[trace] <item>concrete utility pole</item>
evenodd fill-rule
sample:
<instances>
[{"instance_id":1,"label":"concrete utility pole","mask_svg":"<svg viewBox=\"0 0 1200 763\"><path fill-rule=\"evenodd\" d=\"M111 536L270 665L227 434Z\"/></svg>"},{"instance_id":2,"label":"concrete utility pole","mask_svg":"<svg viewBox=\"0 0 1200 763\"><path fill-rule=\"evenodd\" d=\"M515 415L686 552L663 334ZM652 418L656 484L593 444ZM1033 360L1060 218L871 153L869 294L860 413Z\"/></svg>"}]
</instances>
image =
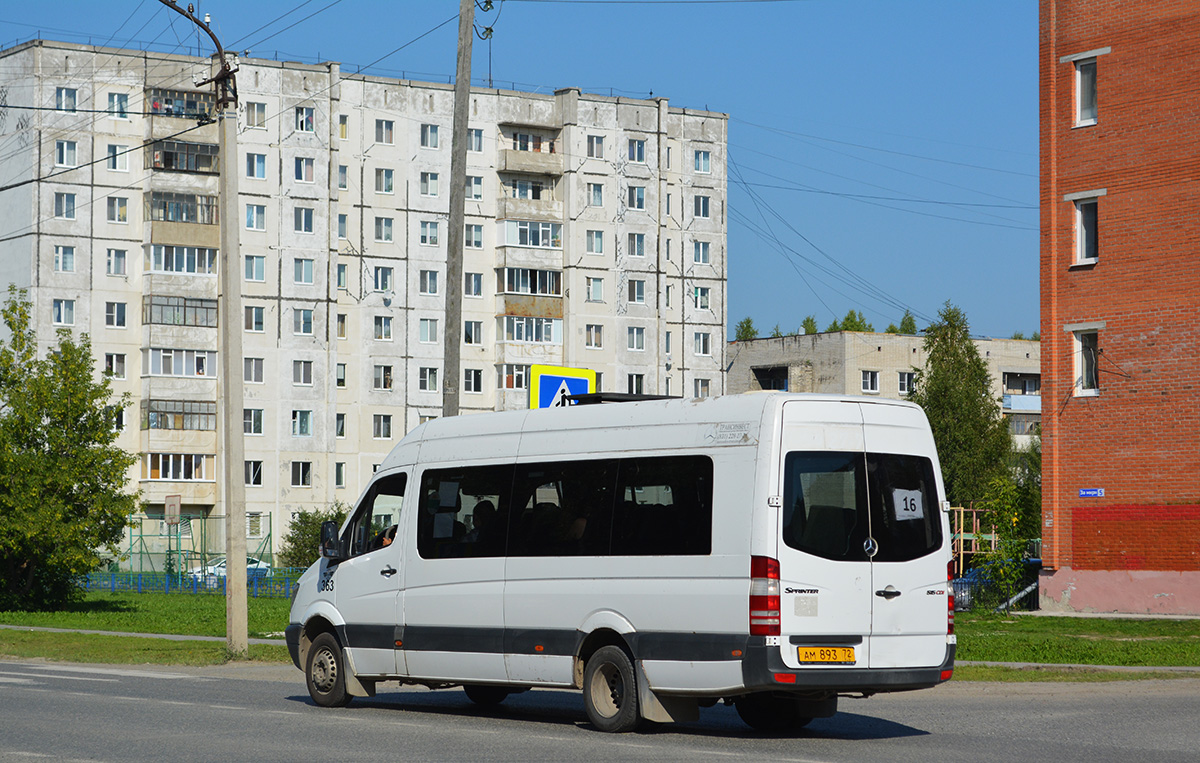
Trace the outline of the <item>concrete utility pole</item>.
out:
<instances>
[{"instance_id":1,"label":"concrete utility pole","mask_svg":"<svg viewBox=\"0 0 1200 763\"><path fill-rule=\"evenodd\" d=\"M211 37L217 51L214 56L217 72L196 86L215 83L218 114L220 177L219 181L221 258L218 303L218 321L220 333L219 364L220 456L219 460L226 525L226 568L227 648L232 654L244 656L248 653L248 622L244 477L244 446L241 422L243 406L242 351L240 321L241 311L240 249L237 207L237 99L235 75L238 66L228 60L222 46L208 26L193 15L191 8L182 9L172 0L159 1L190 20Z\"/></svg>"},{"instance_id":2,"label":"concrete utility pole","mask_svg":"<svg viewBox=\"0 0 1200 763\"><path fill-rule=\"evenodd\" d=\"M474 0L460 0L460 15L453 120L450 189L449 229L447 237L447 261L444 345L443 416L458 416L460 389L462 382L461 357L462 317L463 245L465 230L466 160L470 93Z\"/></svg>"}]
</instances>

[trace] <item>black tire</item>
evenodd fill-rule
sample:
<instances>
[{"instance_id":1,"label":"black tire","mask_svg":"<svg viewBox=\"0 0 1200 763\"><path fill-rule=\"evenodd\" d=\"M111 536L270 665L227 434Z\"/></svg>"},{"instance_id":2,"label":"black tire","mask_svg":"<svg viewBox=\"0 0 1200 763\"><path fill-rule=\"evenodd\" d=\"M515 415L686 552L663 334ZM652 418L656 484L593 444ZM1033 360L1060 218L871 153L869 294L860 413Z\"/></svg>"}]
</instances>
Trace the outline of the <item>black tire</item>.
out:
<instances>
[{"instance_id":1,"label":"black tire","mask_svg":"<svg viewBox=\"0 0 1200 763\"><path fill-rule=\"evenodd\" d=\"M351 696L346 692L345 681L345 663L340 645L331 633L326 632L318 635L313 641L308 652L306 668L306 682L311 697L317 705L325 707L344 707L350 702Z\"/></svg>"},{"instance_id":2,"label":"black tire","mask_svg":"<svg viewBox=\"0 0 1200 763\"><path fill-rule=\"evenodd\" d=\"M735 702L735 707L742 720L753 729L763 732L776 732L800 729L809 724L813 718L800 715L799 704L795 698L763 692L748 695L738 698Z\"/></svg>"},{"instance_id":3,"label":"black tire","mask_svg":"<svg viewBox=\"0 0 1200 763\"><path fill-rule=\"evenodd\" d=\"M587 715L591 723L602 732L622 733L636 730L641 720L638 703L638 691L636 673L629 655L618 646L605 646L596 651L588 661L584 672L583 691Z\"/></svg>"},{"instance_id":4,"label":"black tire","mask_svg":"<svg viewBox=\"0 0 1200 763\"><path fill-rule=\"evenodd\" d=\"M468 685L463 686L467 698L477 705L484 706L495 706L501 703L511 693L507 687L491 685Z\"/></svg>"}]
</instances>

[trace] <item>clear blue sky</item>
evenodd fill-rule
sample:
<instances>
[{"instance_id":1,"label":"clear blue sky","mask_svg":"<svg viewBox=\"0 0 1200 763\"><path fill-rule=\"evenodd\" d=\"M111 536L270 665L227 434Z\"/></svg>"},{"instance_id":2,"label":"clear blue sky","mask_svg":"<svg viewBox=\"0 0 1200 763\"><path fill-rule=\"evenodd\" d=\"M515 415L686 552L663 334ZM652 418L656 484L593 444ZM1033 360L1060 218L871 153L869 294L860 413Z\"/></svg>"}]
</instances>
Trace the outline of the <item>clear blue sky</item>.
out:
<instances>
[{"instance_id":1,"label":"clear blue sky","mask_svg":"<svg viewBox=\"0 0 1200 763\"><path fill-rule=\"evenodd\" d=\"M569 86L618 95L668 97L673 104L729 113L729 324L749 315L764 334L776 325L789 334L811 313L822 329L853 308L882 330L910 307L922 328L947 299L966 310L975 334L998 336L1038 330L1037 95L1037 2L1028 0L985 3L960 0L812 0L745 2L495 0L495 11L475 14L478 27L494 26L494 39L474 43L475 81L492 77L497 87L547 91ZM214 29L227 47L267 58L340 61L347 72L377 61L371 72L445 82L455 69L455 20L391 55L386 55L457 15L458 0L293 0L193 0L199 14L212 13ZM154 0L8 4L0 12L0 46L35 37L196 52L196 37L185 20Z\"/></svg>"}]
</instances>

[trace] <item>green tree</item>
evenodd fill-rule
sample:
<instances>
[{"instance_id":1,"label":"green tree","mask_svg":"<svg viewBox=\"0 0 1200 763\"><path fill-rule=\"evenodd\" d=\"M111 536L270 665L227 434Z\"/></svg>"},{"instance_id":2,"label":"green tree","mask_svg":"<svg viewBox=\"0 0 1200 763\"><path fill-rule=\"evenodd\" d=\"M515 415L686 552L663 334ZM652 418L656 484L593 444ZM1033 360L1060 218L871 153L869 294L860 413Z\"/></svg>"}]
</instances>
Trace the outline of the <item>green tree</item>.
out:
<instances>
[{"instance_id":1,"label":"green tree","mask_svg":"<svg viewBox=\"0 0 1200 763\"><path fill-rule=\"evenodd\" d=\"M1028 448L1014 450L1013 455L1014 464L1012 470L1017 491L1018 520L1017 525L1019 537L1029 540L1040 538L1042 522L1041 507L1042 502L1041 489L1041 474L1042 466L1040 430L1036 430Z\"/></svg>"},{"instance_id":2,"label":"green tree","mask_svg":"<svg viewBox=\"0 0 1200 763\"><path fill-rule=\"evenodd\" d=\"M138 459L117 447L116 415L131 403L128 394L114 398L108 377L95 378L90 338L85 334L76 339L66 328L58 332L57 343L44 359L39 359L26 292L10 286L1 314L9 337L0 343L0 609L57 608L81 594L75 581L101 564L101 551L116 556L130 516L138 506L137 494L126 492L127 471Z\"/></svg>"},{"instance_id":3,"label":"green tree","mask_svg":"<svg viewBox=\"0 0 1200 763\"><path fill-rule=\"evenodd\" d=\"M862 313L851 309L841 321L834 320L826 332L845 331L873 332L874 328L870 323L866 321Z\"/></svg>"},{"instance_id":4,"label":"green tree","mask_svg":"<svg viewBox=\"0 0 1200 763\"><path fill-rule=\"evenodd\" d=\"M280 551L276 556L278 564L283 567L306 567L319 558L319 549L321 529L322 524L327 521L335 521L340 525L346 518L349 507L340 501L336 501L326 508L310 511L302 511L292 521L287 533L283 538Z\"/></svg>"},{"instance_id":5,"label":"green tree","mask_svg":"<svg viewBox=\"0 0 1200 763\"><path fill-rule=\"evenodd\" d=\"M909 398L923 408L930 422L938 452L949 500L959 506L982 499L993 478L1007 471L1011 444L1008 428L1002 417L999 400L994 395L991 376L969 334L969 327L965 312L947 302L939 313L938 320L927 329L924 344L927 360L925 369L916 369L914 389Z\"/></svg>"},{"instance_id":6,"label":"green tree","mask_svg":"<svg viewBox=\"0 0 1200 763\"><path fill-rule=\"evenodd\" d=\"M1026 338L1023 332L1019 331L1015 331L1011 336L1011 339L1016 340L1023 340Z\"/></svg>"},{"instance_id":7,"label":"green tree","mask_svg":"<svg viewBox=\"0 0 1200 763\"><path fill-rule=\"evenodd\" d=\"M895 323L889 324L884 333L891 334L899 334L901 333L899 328Z\"/></svg>"},{"instance_id":8,"label":"green tree","mask_svg":"<svg viewBox=\"0 0 1200 763\"><path fill-rule=\"evenodd\" d=\"M906 309L899 325L899 333L907 335L916 335L918 331L915 317L910 310Z\"/></svg>"},{"instance_id":9,"label":"green tree","mask_svg":"<svg viewBox=\"0 0 1200 763\"><path fill-rule=\"evenodd\" d=\"M772 328L771 335L772 338L778 338L784 336L778 323Z\"/></svg>"},{"instance_id":10,"label":"green tree","mask_svg":"<svg viewBox=\"0 0 1200 763\"><path fill-rule=\"evenodd\" d=\"M987 571L987 579L993 595L984 597L984 603L989 606L1002 605L1007 613L1010 607L1009 603L1023 587L1025 575L1025 560L1028 548L1028 538L1023 535L1020 528L1021 500L1020 488L1010 473L1000 473L993 476L988 484L983 498L978 505L986 511L986 524L991 525L996 539L995 547L985 552L980 561Z\"/></svg>"},{"instance_id":11,"label":"green tree","mask_svg":"<svg viewBox=\"0 0 1200 763\"><path fill-rule=\"evenodd\" d=\"M1029 338L1033 341L1040 341L1040 331L1034 331Z\"/></svg>"},{"instance_id":12,"label":"green tree","mask_svg":"<svg viewBox=\"0 0 1200 763\"><path fill-rule=\"evenodd\" d=\"M752 317L747 316L738 322L735 327L735 341L742 341L756 339L758 336L758 331L754 325Z\"/></svg>"},{"instance_id":13,"label":"green tree","mask_svg":"<svg viewBox=\"0 0 1200 763\"><path fill-rule=\"evenodd\" d=\"M825 330L825 333L829 333L841 331L841 325L839 321L835 318L827 327Z\"/></svg>"},{"instance_id":14,"label":"green tree","mask_svg":"<svg viewBox=\"0 0 1200 763\"><path fill-rule=\"evenodd\" d=\"M818 326L814 315L809 315L804 318L801 325L802 333L806 335L814 334L818 333Z\"/></svg>"}]
</instances>

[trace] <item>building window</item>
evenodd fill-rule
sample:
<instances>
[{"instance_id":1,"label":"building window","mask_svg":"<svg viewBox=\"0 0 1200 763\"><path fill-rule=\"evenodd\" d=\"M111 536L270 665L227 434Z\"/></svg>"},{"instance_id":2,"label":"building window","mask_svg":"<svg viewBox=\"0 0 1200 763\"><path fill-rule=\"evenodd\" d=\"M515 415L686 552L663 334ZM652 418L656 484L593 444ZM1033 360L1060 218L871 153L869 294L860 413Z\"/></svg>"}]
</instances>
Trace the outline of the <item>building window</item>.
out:
<instances>
[{"instance_id":1,"label":"building window","mask_svg":"<svg viewBox=\"0 0 1200 763\"><path fill-rule=\"evenodd\" d=\"M556 270L544 270L529 268L516 268L510 267L504 269L504 275L503 284L505 293L557 296L562 296L561 272Z\"/></svg>"},{"instance_id":2,"label":"building window","mask_svg":"<svg viewBox=\"0 0 1200 763\"><path fill-rule=\"evenodd\" d=\"M645 281L640 279L630 279L628 282L628 302L632 304L645 304Z\"/></svg>"},{"instance_id":3,"label":"building window","mask_svg":"<svg viewBox=\"0 0 1200 763\"><path fill-rule=\"evenodd\" d=\"M482 393L482 369L474 369L468 368L464 370L463 391L467 393Z\"/></svg>"},{"instance_id":4,"label":"building window","mask_svg":"<svg viewBox=\"0 0 1200 763\"><path fill-rule=\"evenodd\" d=\"M197 454L162 453L145 453L143 457L142 478L148 480L181 481L210 481L214 478L211 472L215 457L211 455Z\"/></svg>"},{"instance_id":5,"label":"building window","mask_svg":"<svg viewBox=\"0 0 1200 763\"><path fill-rule=\"evenodd\" d=\"M73 326L74 322L75 300L65 299L54 299L52 305L52 311L53 324L61 326Z\"/></svg>"},{"instance_id":6,"label":"building window","mask_svg":"<svg viewBox=\"0 0 1200 763\"><path fill-rule=\"evenodd\" d=\"M602 159L604 155L604 141L603 136L593 135L587 135L587 158L593 158Z\"/></svg>"},{"instance_id":7,"label":"building window","mask_svg":"<svg viewBox=\"0 0 1200 763\"><path fill-rule=\"evenodd\" d=\"M148 209L151 221L179 222L213 225L218 224L218 200L216 196L208 196L183 193L152 191Z\"/></svg>"},{"instance_id":8,"label":"building window","mask_svg":"<svg viewBox=\"0 0 1200 763\"><path fill-rule=\"evenodd\" d=\"M340 140L344 140L348 139L348 115L341 114L338 118L338 136Z\"/></svg>"},{"instance_id":9,"label":"building window","mask_svg":"<svg viewBox=\"0 0 1200 763\"><path fill-rule=\"evenodd\" d=\"M389 316L374 316L374 338L377 340L392 341L392 318Z\"/></svg>"},{"instance_id":10,"label":"building window","mask_svg":"<svg viewBox=\"0 0 1200 763\"><path fill-rule=\"evenodd\" d=\"M482 321L471 321L469 320L464 322L463 344L468 345L483 345Z\"/></svg>"},{"instance_id":11,"label":"building window","mask_svg":"<svg viewBox=\"0 0 1200 763\"><path fill-rule=\"evenodd\" d=\"M55 192L54 197L54 216L59 219L75 220L76 216L76 195L72 193Z\"/></svg>"},{"instance_id":12,"label":"building window","mask_svg":"<svg viewBox=\"0 0 1200 763\"><path fill-rule=\"evenodd\" d=\"M603 329L602 325L596 324L587 324L585 328L585 347L589 349L602 349L603 345Z\"/></svg>"},{"instance_id":13,"label":"building window","mask_svg":"<svg viewBox=\"0 0 1200 763\"><path fill-rule=\"evenodd\" d=\"M295 180L299 182L308 183L312 183L314 179L313 177L314 169L314 159L305 157L297 157L295 160Z\"/></svg>"},{"instance_id":14,"label":"building window","mask_svg":"<svg viewBox=\"0 0 1200 763\"><path fill-rule=\"evenodd\" d=\"M438 369L433 367L419 367L418 388L422 391L438 391Z\"/></svg>"},{"instance_id":15,"label":"building window","mask_svg":"<svg viewBox=\"0 0 1200 763\"><path fill-rule=\"evenodd\" d=\"M645 210L645 188L641 186L630 186L628 189L628 207L632 209Z\"/></svg>"},{"instance_id":16,"label":"building window","mask_svg":"<svg viewBox=\"0 0 1200 763\"><path fill-rule=\"evenodd\" d=\"M128 119L128 95L124 93L115 93L111 92L107 94L108 106L108 110L110 117L120 119Z\"/></svg>"},{"instance_id":17,"label":"building window","mask_svg":"<svg viewBox=\"0 0 1200 763\"><path fill-rule=\"evenodd\" d=\"M420 128L420 147L435 149L439 148L438 126L430 124L422 124Z\"/></svg>"},{"instance_id":18,"label":"building window","mask_svg":"<svg viewBox=\"0 0 1200 763\"><path fill-rule=\"evenodd\" d=\"M696 264L710 264L710 242L702 241L695 241L693 248L693 262Z\"/></svg>"},{"instance_id":19,"label":"building window","mask_svg":"<svg viewBox=\"0 0 1200 763\"><path fill-rule=\"evenodd\" d=\"M375 122L375 142L379 144L394 145L394 121L378 119Z\"/></svg>"},{"instance_id":20,"label":"building window","mask_svg":"<svg viewBox=\"0 0 1200 763\"><path fill-rule=\"evenodd\" d=\"M394 191L394 170L386 168L377 168L375 171L375 189L377 193L392 194Z\"/></svg>"},{"instance_id":21,"label":"building window","mask_svg":"<svg viewBox=\"0 0 1200 763\"><path fill-rule=\"evenodd\" d=\"M108 144L106 151L107 158L106 165L109 170L124 172L128 171L128 145Z\"/></svg>"},{"instance_id":22,"label":"building window","mask_svg":"<svg viewBox=\"0 0 1200 763\"><path fill-rule=\"evenodd\" d=\"M264 331L264 307L260 306L246 306L244 309L244 329L249 332L253 332L260 333Z\"/></svg>"},{"instance_id":23,"label":"building window","mask_svg":"<svg viewBox=\"0 0 1200 763\"><path fill-rule=\"evenodd\" d=\"M1096 125L1098 116L1097 105L1097 82L1096 77L1097 63L1095 58L1075 61L1076 126Z\"/></svg>"},{"instance_id":24,"label":"building window","mask_svg":"<svg viewBox=\"0 0 1200 763\"><path fill-rule=\"evenodd\" d=\"M314 109L311 107L295 107L295 130L301 132L314 132Z\"/></svg>"},{"instance_id":25,"label":"building window","mask_svg":"<svg viewBox=\"0 0 1200 763\"><path fill-rule=\"evenodd\" d=\"M375 241L380 242L393 242L393 218L387 217L374 217L374 225Z\"/></svg>"},{"instance_id":26,"label":"building window","mask_svg":"<svg viewBox=\"0 0 1200 763\"><path fill-rule=\"evenodd\" d=\"M339 190L344 190L348 189L348 167L345 165L338 165L338 175L337 173L338 184L337 186Z\"/></svg>"},{"instance_id":27,"label":"building window","mask_svg":"<svg viewBox=\"0 0 1200 763\"><path fill-rule=\"evenodd\" d=\"M335 369L335 385L339 388L346 388L346 363L337 363Z\"/></svg>"},{"instance_id":28,"label":"building window","mask_svg":"<svg viewBox=\"0 0 1200 763\"><path fill-rule=\"evenodd\" d=\"M105 325L108 327L117 327L122 328L126 327L126 303L118 302L106 302L105 315Z\"/></svg>"},{"instance_id":29,"label":"building window","mask_svg":"<svg viewBox=\"0 0 1200 763\"><path fill-rule=\"evenodd\" d=\"M501 389L526 389L528 380L529 369L529 365L509 364L502 364L497 366L498 376L498 380L497 387Z\"/></svg>"},{"instance_id":30,"label":"building window","mask_svg":"<svg viewBox=\"0 0 1200 763\"><path fill-rule=\"evenodd\" d=\"M603 302L603 278L595 277L586 277L586 301L591 302Z\"/></svg>"},{"instance_id":31,"label":"building window","mask_svg":"<svg viewBox=\"0 0 1200 763\"><path fill-rule=\"evenodd\" d=\"M313 309L293 309L294 335L313 335Z\"/></svg>"},{"instance_id":32,"label":"building window","mask_svg":"<svg viewBox=\"0 0 1200 763\"><path fill-rule=\"evenodd\" d=\"M388 292L392 290L393 285L394 269L391 267L378 266L374 268L374 291L379 292Z\"/></svg>"},{"instance_id":33,"label":"building window","mask_svg":"<svg viewBox=\"0 0 1200 763\"><path fill-rule=\"evenodd\" d=\"M245 280L253 282L265 282L265 256L246 255L244 259L245 265Z\"/></svg>"},{"instance_id":34,"label":"building window","mask_svg":"<svg viewBox=\"0 0 1200 763\"><path fill-rule=\"evenodd\" d=\"M419 193L424 196L435 197L439 196L438 183L438 173L432 172L421 172L419 180Z\"/></svg>"},{"instance_id":35,"label":"building window","mask_svg":"<svg viewBox=\"0 0 1200 763\"><path fill-rule=\"evenodd\" d=\"M307 461L291 461L291 487L312 487L312 463Z\"/></svg>"},{"instance_id":36,"label":"building window","mask_svg":"<svg viewBox=\"0 0 1200 763\"><path fill-rule=\"evenodd\" d=\"M260 205L246 204L246 229L253 230L265 231L265 205Z\"/></svg>"},{"instance_id":37,"label":"building window","mask_svg":"<svg viewBox=\"0 0 1200 763\"><path fill-rule=\"evenodd\" d=\"M348 238L347 233L347 229L348 215L340 212L337 217L337 235L339 240L345 240Z\"/></svg>"},{"instance_id":38,"label":"building window","mask_svg":"<svg viewBox=\"0 0 1200 763\"><path fill-rule=\"evenodd\" d=\"M1075 220L1076 264L1095 264L1098 260L1098 199L1094 198L1075 200Z\"/></svg>"},{"instance_id":39,"label":"building window","mask_svg":"<svg viewBox=\"0 0 1200 763\"><path fill-rule=\"evenodd\" d=\"M471 200L482 200L483 196L483 178L479 176L467 176L466 181L466 199Z\"/></svg>"},{"instance_id":40,"label":"building window","mask_svg":"<svg viewBox=\"0 0 1200 763\"><path fill-rule=\"evenodd\" d=\"M699 356L707 356L711 355L711 334L707 332L694 332L694 353Z\"/></svg>"},{"instance_id":41,"label":"building window","mask_svg":"<svg viewBox=\"0 0 1200 763\"><path fill-rule=\"evenodd\" d=\"M435 221L420 221L420 244L434 246L438 245L438 223Z\"/></svg>"},{"instance_id":42,"label":"building window","mask_svg":"<svg viewBox=\"0 0 1200 763\"><path fill-rule=\"evenodd\" d=\"M248 128L256 128L265 129L266 125L266 104L257 102L247 102L246 107L246 119Z\"/></svg>"},{"instance_id":43,"label":"building window","mask_svg":"<svg viewBox=\"0 0 1200 763\"><path fill-rule=\"evenodd\" d=\"M694 196L694 216L697 218L706 219L710 217L710 196Z\"/></svg>"},{"instance_id":44,"label":"building window","mask_svg":"<svg viewBox=\"0 0 1200 763\"><path fill-rule=\"evenodd\" d=\"M346 462L335 462L335 488L346 488Z\"/></svg>"},{"instance_id":45,"label":"building window","mask_svg":"<svg viewBox=\"0 0 1200 763\"><path fill-rule=\"evenodd\" d=\"M435 343L438 341L437 334L438 323L437 319L423 318L419 320L419 341L422 343Z\"/></svg>"},{"instance_id":46,"label":"building window","mask_svg":"<svg viewBox=\"0 0 1200 763\"><path fill-rule=\"evenodd\" d=\"M664 354L669 356L671 354L672 342L672 332L667 330L664 334L664 341L663 348Z\"/></svg>"},{"instance_id":47,"label":"building window","mask_svg":"<svg viewBox=\"0 0 1200 763\"><path fill-rule=\"evenodd\" d=\"M603 207L603 185L599 183L587 183L587 196L589 206L598 207Z\"/></svg>"},{"instance_id":48,"label":"building window","mask_svg":"<svg viewBox=\"0 0 1200 763\"><path fill-rule=\"evenodd\" d=\"M696 309L704 309L706 310L710 308L710 287L694 287L694 305Z\"/></svg>"},{"instance_id":49,"label":"building window","mask_svg":"<svg viewBox=\"0 0 1200 763\"><path fill-rule=\"evenodd\" d=\"M464 274L464 296L473 297L482 297L482 273L476 273L468 272Z\"/></svg>"},{"instance_id":50,"label":"building window","mask_svg":"<svg viewBox=\"0 0 1200 763\"><path fill-rule=\"evenodd\" d=\"M627 332L627 346L628 350L641 351L645 350L645 329L642 327L628 327Z\"/></svg>"},{"instance_id":51,"label":"building window","mask_svg":"<svg viewBox=\"0 0 1200 763\"><path fill-rule=\"evenodd\" d=\"M504 316L505 330L505 340L509 342L522 343L562 344L562 320L558 319L523 316Z\"/></svg>"},{"instance_id":52,"label":"building window","mask_svg":"<svg viewBox=\"0 0 1200 763\"><path fill-rule=\"evenodd\" d=\"M710 392L710 381L707 379L698 378L694 380L694 397L701 398L709 396Z\"/></svg>"},{"instance_id":53,"label":"building window","mask_svg":"<svg viewBox=\"0 0 1200 763\"><path fill-rule=\"evenodd\" d=\"M75 272L75 246L55 246L54 251L54 270L57 272Z\"/></svg>"},{"instance_id":54,"label":"building window","mask_svg":"<svg viewBox=\"0 0 1200 763\"><path fill-rule=\"evenodd\" d=\"M299 284L314 284L314 260L310 258L294 258L294 283Z\"/></svg>"},{"instance_id":55,"label":"building window","mask_svg":"<svg viewBox=\"0 0 1200 763\"><path fill-rule=\"evenodd\" d=\"M391 415L385 414L373 414L373 439L391 439Z\"/></svg>"},{"instance_id":56,"label":"building window","mask_svg":"<svg viewBox=\"0 0 1200 763\"><path fill-rule=\"evenodd\" d=\"M603 235L602 231L596 230L587 230L585 236L587 254L603 254Z\"/></svg>"},{"instance_id":57,"label":"building window","mask_svg":"<svg viewBox=\"0 0 1200 763\"><path fill-rule=\"evenodd\" d=\"M144 295L142 319L144 324L186 326L218 327L218 308L216 299L189 298L160 295Z\"/></svg>"},{"instance_id":58,"label":"building window","mask_svg":"<svg viewBox=\"0 0 1200 763\"><path fill-rule=\"evenodd\" d=\"M561 237L562 225L557 223L508 220L506 224L506 241L509 245L513 245L540 248L561 248L562 244Z\"/></svg>"},{"instance_id":59,"label":"building window","mask_svg":"<svg viewBox=\"0 0 1200 763\"><path fill-rule=\"evenodd\" d=\"M630 139L628 142L628 158L630 162L645 164L645 153L646 141L639 139Z\"/></svg>"},{"instance_id":60,"label":"building window","mask_svg":"<svg viewBox=\"0 0 1200 763\"><path fill-rule=\"evenodd\" d=\"M243 433L253 435L263 435L263 409L259 409L245 408L243 412Z\"/></svg>"},{"instance_id":61,"label":"building window","mask_svg":"<svg viewBox=\"0 0 1200 763\"><path fill-rule=\"evenodd\" d=\"M153 376L188 376L213 378L217 375L215 351L190 350L159 348L143 349L143 374Z\"/></svg>"},{"instance_id":62,"label":"building window","mask_svg":"<svg viewBox=\"0 0 1200 763\"><path fill-rule=\"evenodd\" d=\"M696 173L707 174L711 174L711 155L709 151L705 150L696 150L694 153L694 170Z\"/></svg>"},{"instance_id":63,"label":"building window","mask_svg":"<svg viewBox=\"0 0 1200 763\"><path fill-rule=\"evenodd\" d=\"M118 249L108 249L106 257L106 274L123 276L127 274L127 254L126 250Z\"/></svg>"},{"instance_id":64,"label":"building window","mask_svg":"<svg viewBox=\"0 0 1200 763\"><path fill-rule=\"evenodd\" d=\"M345 438L345 413L335 413L335 437L340 438Z\"/></svg>"},{"instance_id":65,"label":"building window","mask_svg":"<svg viewBox=\"0 0 1200 763\"><path fill-rule=\"evenodd\" d=\"M468 143L467 150L473 152L483 152L483 130L478 128L470 128L467 135Z\"/></svg>"},{"instance_id":66,"label":"building window","mask_svg":"<svg viewBox=\"0 0 1200 763\"><path fill-rule=\"evenodd\" d=\"M438 292L438 275L437 271L429 270L419 270L419 293L423 295L436 295Z\"/></svg>"},{"instance_id":67,"label":"building window","mask_svg":"<svg viewBox=\"0 0 1200 763\"><path fill-rule=\"evenodd\" d=\"M630 233L628 236L628 248L630 256L641 257L645 257L645 234L641 233Z\"/></svg>"},{"instance_id":68,"label":"building window","mask_svg":"<svg viewBox=\"0 0 1200 763\"><path fill-rule=\"evenodd\" d=\"M66 88L60 87L56 89L56 110L60 111L75 112L77 107L77 90L73 88Z\"/></svg>"},{"instance_id":69,"label":"building window","mask_svg":"<svg viewBox=\"0 0 1200 763\"><path fill-rule=\"evenodd\" d=\"M104 373L113 378L122 380L126 378L126 356L122 353L105 353Z\"/></svg>"},{"instance_id":70,"label":"building window","mask_svg":"<svg viewBox=\"0 0 1200 763\"><path fill-rule=\"evenodd\" d=\"M298 233L312 234L314 230L314 212L313 208L297 207L294 210L294 231Z\"/></svg>"},{"instance_id":71,"label":"building window","mask_svg":"<svg viewBox=\"0 0 1200 763\"><path fill-rule=\"evenodd\" d=\"M313 383L313 362L308 360L293 360L293 384L299 386L311 386Z\"/></svg>"},{"instance_id":72,"label":"building window","mask_svg":"<svg viewBox=\"0 0 1200 763\"><path fill-rule=\"evenodd\" d=\"M347 314L338 313L336 319L336 335L338 339L347 339Z\"/></svg>"},{"instance_id":73,"label":"building window","mask_svg":"<svg viewBox=\"0 0 1200 763\"><path fill-rule=\"evenodd\" d=\"M479 249L483 247L483 226L478 224L466 224L464 236L464 248L474 248Z\"/></svg>"},{"instance_id":74,"label":"building window","mask_svg":"<svg viewBox=\"0 0 1200 763\"><path fill-rule=\"evenodd\" d=\"M643 394L644 390L644 374L627 374L627 392L630 394Z\"/></svg>"},{"instance_id":75,"label":"building window","mask_svg":"<svg viewBox=\"0 0 1200 763\"><path fill-rule=\"evenodd\" d=\"M523 199L540 200L544 189L544 185L542 181L538 180L518 179L511 180L508 184L510 196L517 199Z\"/></svg>"},{"instance_id":76,"label":"building window","mask_svg":"<svg viewBox=\"0 0 1200 763\"><path fill-rule=\"evenodd\" d=\"M264 359L260 358L248 358L244 358L244 381L250 383L263 383L264 379Z\"/></svg>"},{"instance_id":77,"label":"building window","mask_svg":"<svg viewBox=\"0 0 1200 763\"><path fill-rule=\"evenodd\" d=\"M246 460L244 463L244 484L247 486L262 486L263 482L262 473L263 462L259 460Z\"/></svg>"},{"instance_id":78,"label":"building window","mask_svg":"<svg viewBox=\"0 0 1200 763\"><path fill-rule=\"evenodd\" d=\"M1075 392L1076 396L1093 396L1099 394L1098 361L1099 357L1098 332L1094 330L1074 332L1075 376L1076 374Z\"/></svg>"},{"instance_id":79,"label":"building window","mask_svg":"<svg viewBox=\"0 0 1200 763\"><path fill-rule=\"evenodd\" d=\"M914 390L915 376L915 372L906 372L902 371L898 373L898 392L902 395L908 395Z\"/></svg>"},{"instance_id":80,"label":"building window","mask_svg":"<svg viewBox=\"0 0 1200 763\"><path fill-rule=\"evenodd\" d=\"M373 389L382 391L391 390L393 387L393 367L390 365L375 365L373 368Z\"/></svg>"},{"instance_id":81,"label":"building window","mask_svg":"<svg viewBox=\"0 0 1200 763\"><path fill-rule=\"evenodd\" d=\"M145 258L145 267L148 272L200 274L216 275L218 250L214 249L184 246L152 245Z\"/></svg>"},{"instance_id":82,"label":"building window","mask_svg":"<svg viewBox=\"0 0 1200 763\"><path fill-rule=\"evenodd\" d=\"M863 370L861 373L861 391L869 393L879 393L879 371Z\"/></svg>"},{"instance_id":83,"label":"building window","mask_svg":"<svg viewBox=\"0 0 1200 763\"><path fill-rule=\"evenodd\" d=\"M312 435L312 410L292 410L292 436L303 437L307 437Z\"/></svg>"}]
</instances>

